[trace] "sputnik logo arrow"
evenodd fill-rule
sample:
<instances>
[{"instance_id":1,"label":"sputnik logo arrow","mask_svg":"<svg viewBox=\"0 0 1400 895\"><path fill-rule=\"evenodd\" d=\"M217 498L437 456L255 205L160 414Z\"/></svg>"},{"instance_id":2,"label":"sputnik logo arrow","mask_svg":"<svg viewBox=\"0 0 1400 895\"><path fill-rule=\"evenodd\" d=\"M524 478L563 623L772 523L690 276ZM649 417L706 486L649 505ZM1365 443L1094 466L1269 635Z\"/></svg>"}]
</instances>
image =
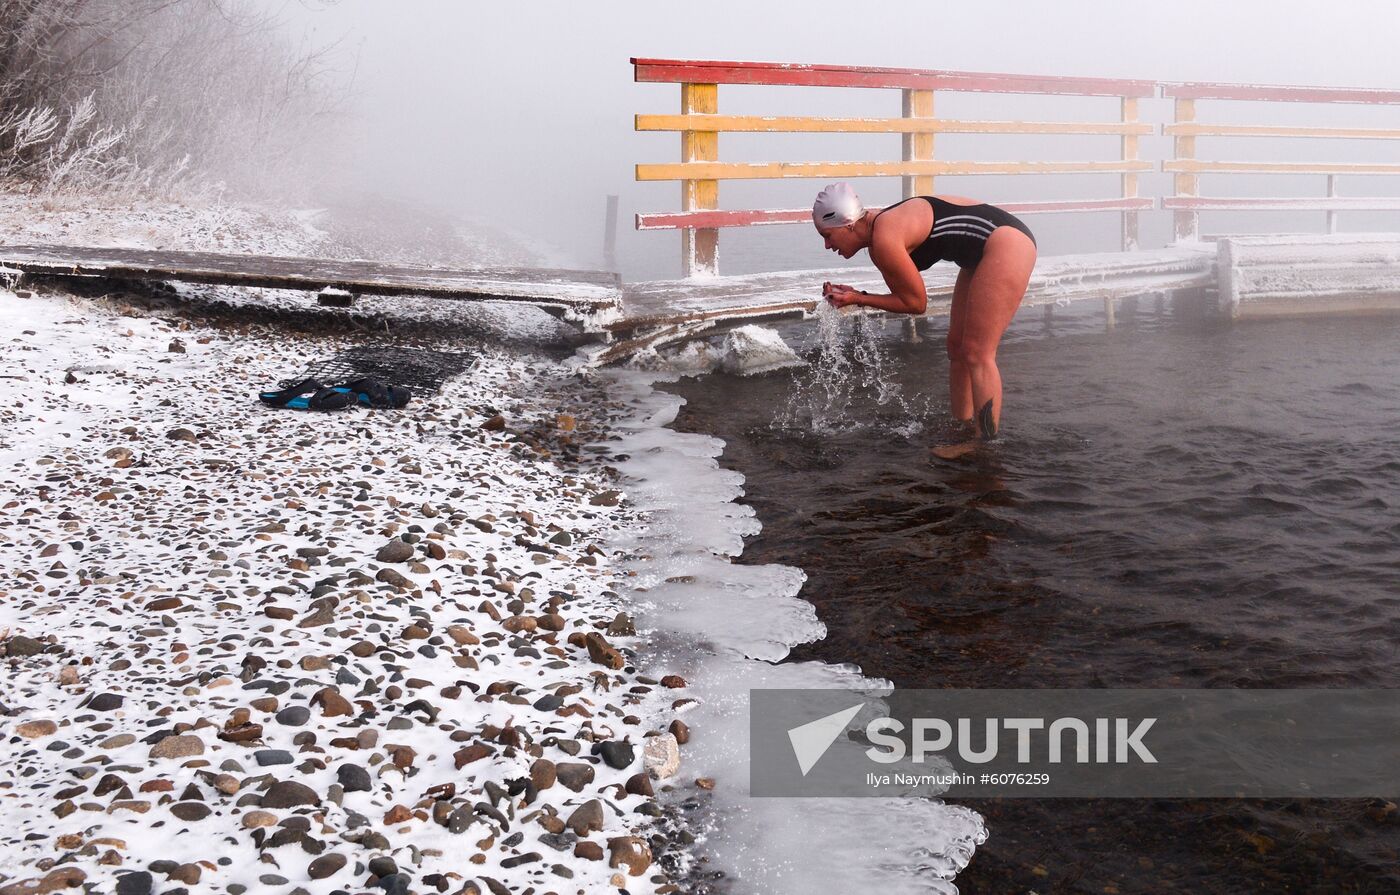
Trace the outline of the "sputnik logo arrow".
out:
<instances>
[{"instance_id":1,"label":"sputnik logo arrow","mask_svg":"<svg viewBox=\"0 0 1400 895\"><path fill-rule=\"evenodd\" d=\"M843 710L789 730L788 735L804 778L830 747L841 733L846 730L849 723L862 708L864 704L858 704L850 708Z\"/></svg>"}]
</instances>

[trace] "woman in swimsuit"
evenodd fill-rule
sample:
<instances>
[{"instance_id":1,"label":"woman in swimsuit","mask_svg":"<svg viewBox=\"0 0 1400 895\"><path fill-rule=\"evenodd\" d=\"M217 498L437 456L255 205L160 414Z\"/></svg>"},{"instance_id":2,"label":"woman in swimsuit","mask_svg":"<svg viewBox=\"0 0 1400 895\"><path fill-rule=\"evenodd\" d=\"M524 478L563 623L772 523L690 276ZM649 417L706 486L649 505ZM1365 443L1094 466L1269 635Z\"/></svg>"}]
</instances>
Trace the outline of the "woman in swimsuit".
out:
<instances>
[{"instance_id":1,"label":"woman in swimsuit","mask_svg":"<svg viewBox=\"0 0 1400 895\"><path fill-rule=\"evenodd\" d=\"M927 298L921 272L940 260L947 259L961 267L955 285L947 340L951 413L968 427L970 436L990 441L999 431L1002 407L1002 382L995 358L998 344L1024 296L1037 255L1035 240L1025 223L997 207L954 196L921 196L906 200L877 213L864 208L854 190L846 183L831 184L818 194L813 210L814 223L827 248L848 259L864 248L890 288L890 294L867 293L842 285L824 283L824 296L833 306L862 305L897 313L924 314ZM949 452L953 456L965 452L965 448Z\"/></svg>"}]
</instances>

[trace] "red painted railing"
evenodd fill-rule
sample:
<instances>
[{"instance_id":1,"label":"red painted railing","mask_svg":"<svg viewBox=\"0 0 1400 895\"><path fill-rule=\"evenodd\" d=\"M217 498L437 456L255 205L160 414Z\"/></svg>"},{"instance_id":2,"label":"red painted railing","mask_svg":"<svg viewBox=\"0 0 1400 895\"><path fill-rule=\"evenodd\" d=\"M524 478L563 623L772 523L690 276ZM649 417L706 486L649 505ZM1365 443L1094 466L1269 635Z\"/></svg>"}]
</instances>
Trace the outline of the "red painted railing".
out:
<instances>
[{"instance_id":1,"label":"red painted railing","mask_svg":"<svg viewBox=\"0 0 1400 895\"><path fill-rule=\"evenodd\" d=\"M638 181L673 180L682 184L682 212L637 215L637 229L680 229L683 234L683 264L686 275L718 272L718 235L721 228L809 222L807 210L719 210L718 191L722 180L803 177L838 179L900 176L906 196L933 193L934 178L940 174L1039 174L1114 173L1121 176L1119 197L1069 201L1005 203L1003 207L1023 213L1111 211L1122 214L1124 247L1136 246L1138 213L1155 207L1152 200L1137 197L1138 175L1153 168L1137 159L1139 138L1153 130L1138 122L1138 99L1154 95L1156 83L1136 80L1023 75L887 68L745 62L633 59L636 81L681 84L681 115L637 115L637 130L680 132L683 161L678 164L640 164L635 171ZM903 113L898 117L849 119L731 116L718 115L718 86L722 84L900 89ZM718 135L724 132L900 133L904 147L900 161L754 164L721 163L718 158ZM1014 162L945 161L934 158L934 140L937 133L1066 135L1075 134L1113 135L1121 138L1121 157L1116 161ZM933 115L936 91L1119 97L1121 117L1111 122L953 121Z\"/></svg>"},{"instance_id":2,"label":"red painted railing","mask_svg":"<svg viewBox=\"0 0 1400 895\"><path fill-rule=\"evenodd\" d=\"M1327 211L1327 232L1336 232L1338 210L1400 210L1400 197L1343 197L1338 194L1338 176L1345 174L1400 174L1400 165L1346 162L1301 162L1203 161L1197 158L1196 139L1204 137L1367 139L1400 140L1400 129L1196 124L1196 102L1204 100L1338 104L1400 105L1400 91L1379 89L1240 85L1209 83L1165 83L1161 85L1162 97L1174 99L1174 122L1162 128L1165 135L1174 136L1174 157L1162 163L1163 170L1174 174L1174 196L1163 199L1163 207L1174 212L1176 239L1189 242L1200 238L1199 212L1206 210L1310 210ZM1200 176L1210 174L1282 174L1327 175L1326 197L1233 198L1200 196Z\"/></svg>"},{"instance_id":3,"label":"red painted railing","mask_svg":"<svg viewBox=\"0 0 1400 895\"><path fill-rule=\"evenodd\" d=\"M1139 121L1138 100L1159 95L1174 100L1174 120L1160 131L1173 138L1174 156L1161 164L1161 171L1174 174L1172 194L1161 205L1174 213L1177 240L1198 240L1200 212L1220 210L1320 210L1328 212L1328 231L1334 231L1339 210L1400 210L1400 198L1338 196L1337 177L1346 174L1400 174L1400 163L1203 161L1196 156L1198 137L1310 138L1400 140L1400 129L1199 124L1196 120L1197 101L1297 102L1319 104L1400 105L1400 90L1189 83L868 67L633 58L636 81L681 84L680 115L637 115L637 131L679 131L683 160L678 164L638 164L635 171L638 181L678 180L682 187L682 211L637 214L638 230L681 230L683 235L684 273L718 273L718 236L725 227L810 223L808 209L719 209L719 182L734 179L902 177L904 195L932 194L936 175L1118 173L1121 195L1098 199L999 203L1011 212L1113 212L1122 215L1122 245L1125 250L1137 247L1139 214L1157 207L1155 198L1138 196L1138 176L1158 166L1138 159L1138 139L1157 130ZM848 87L900 89L902 115L888 118L838 118L727 116L718 113L718 88L720 84L796 87ZM725 132L900 133L904 139L899 161L723 163L718 158L718 136ZM1120 159L1107 162L989 162L936 159L933 142L939 133L1064 135L1077 134L1117 135L1121 141ZM971 121L942 119L933 114L937 91L1119 97L1120 117L1108 122ZM1200 196L1200 179L1204 174L1327 174L1327 197L1236 198Z\"/></svg>"}]
</instances>

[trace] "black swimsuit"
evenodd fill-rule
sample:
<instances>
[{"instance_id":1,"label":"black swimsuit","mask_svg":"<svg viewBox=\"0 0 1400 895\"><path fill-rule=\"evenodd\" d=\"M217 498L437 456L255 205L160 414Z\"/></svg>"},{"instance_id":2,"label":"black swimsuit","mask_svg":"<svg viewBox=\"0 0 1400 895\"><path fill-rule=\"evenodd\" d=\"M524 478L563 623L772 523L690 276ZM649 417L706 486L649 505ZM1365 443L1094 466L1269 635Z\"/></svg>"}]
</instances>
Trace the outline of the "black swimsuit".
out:
<instances>
[{"instance_id":1,"label":"black swimsuit","mask_svg":"<svg viewBox=\"0 0 1400 895\"><path fill-rule=\"evenodd\" d=\"M940 260L949 260L962 268L973 268L980 262L987 238L1000 226L1010 226L1026 234L1034 243L1035 239L1027 225L1010 213L989 204L958 205L930 196L914 197L927 201L933 210L933 223L928 238L909 253L919 271L927 269Z\"/></svg>"}]
</instances>

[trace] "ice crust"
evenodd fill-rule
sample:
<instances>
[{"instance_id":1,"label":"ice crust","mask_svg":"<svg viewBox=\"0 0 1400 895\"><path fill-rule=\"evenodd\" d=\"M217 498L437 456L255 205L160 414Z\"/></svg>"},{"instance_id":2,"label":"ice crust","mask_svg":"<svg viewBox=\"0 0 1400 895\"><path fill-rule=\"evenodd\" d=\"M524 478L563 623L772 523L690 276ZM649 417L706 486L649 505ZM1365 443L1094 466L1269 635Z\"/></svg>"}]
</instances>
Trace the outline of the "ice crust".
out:
<instances>
[{"instance_id":1,"label":"ice crust","mask_svg":"<svg viewBox=\"0 0 1400 895\"><path fill-rule=\"evenodd\" d=\"M972 810L927 799L756 799L749 795L749 692L750 688L890 690L889 682L864 677L856 666L807 662L778 664L794 645L825 637L826 630L800 592L806 576L798 569L780 565L738 565L729 561L743 551L743 537L761 529L750 507L734 503L743 493L742 475L719 467L722 440L668 429L684 401L652 387L668 374L616 370L598 374L612 377L612 390L635 408L619 447L629 458L619 464L630 500L649 518L648 529L622 548L631 552L639 628L654 655L650 659L684 673L702 700L684 716L696 733L683 750L682 781L705 776L717 779L698 850L709 857L706 869L724 871L739 892L798 893L837 891L957 893L953 879L988 835L982 817Z\"/></svg>"}]
</instances>

